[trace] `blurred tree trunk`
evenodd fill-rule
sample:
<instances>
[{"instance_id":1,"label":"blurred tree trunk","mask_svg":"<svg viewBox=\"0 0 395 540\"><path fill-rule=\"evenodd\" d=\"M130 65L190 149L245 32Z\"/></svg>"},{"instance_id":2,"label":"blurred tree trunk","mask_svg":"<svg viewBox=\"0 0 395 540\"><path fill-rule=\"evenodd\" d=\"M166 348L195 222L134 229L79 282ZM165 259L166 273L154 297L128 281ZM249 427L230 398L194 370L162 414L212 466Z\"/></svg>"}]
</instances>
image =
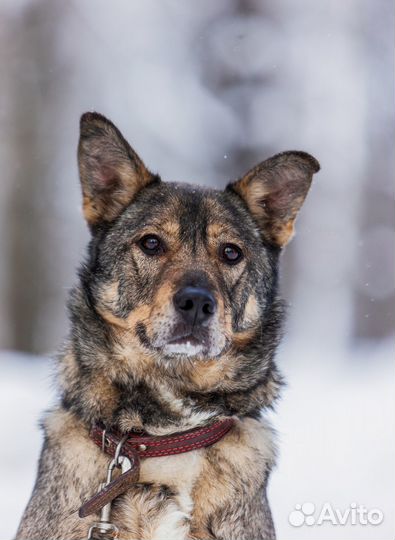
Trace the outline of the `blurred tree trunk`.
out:
<instances>
[{"instance_id":1,"label":"blurred tree trunk","mask_svg":"<svg viewBox=\"0 0 395 540\"><path fill-rule=\"evenodd\" d=\"M48 109L51 105L48 99L48 91L52 84L60 85L63 81L52 73L56 43L57 26L61 19L62 4L46 0L31 4L20 11L8 15L9 19L3 39L6 43L7 51L8 88L6 88L7 118L6 132L10 153L7 157L8 189L7 214L2 216L2 227L6 228L5 247L5 262L7 278L6 300L1 309L9 320L8 338L1 346L13 349L34 352L46 351L51 346L44 328L42 314L50 312L50 305L55 292L52 259L54 255L51 231L57 225L53 212L54 187L51 178L50 167L55 150L53 142L56 125L50 126L50 132L44 119L48 116Z\"/></svg>"},{"instance_id":2,"label":"blurred tree trunk","mask_svg":"<svg viewBox=\"0 0 395 540\"><path fill-rule=\"evenodd\" d=\"M280 89L282 82L278 75L278 65L282 65L281 57L283 36L277 8L272 2L258 2L254 0L239 0L229 5L227 9L208 24L205 33L205 47L202 52L201 70L204 83L217 98L231 109L237 120L239 128L236 141L213 166L219 176L227 181L238 178L258 163L278 152L287 149L278 146L279 132L277 126L272 124L273 114L270 108L275 102L281 111L286 104L280 101L286 94ZM290 298L295 274L294 270L295 260L293 244L285 252L284 266L287 270L282 277L282 291L285 298Z\"/></svg>"},{"instance_id":3,"label":"blurred tree trunk","mask_svg":"<svg viewBox=\"0 0 395 540\"><path fill-rule=\"evenodd\" d=\"M317 4L314 0L305 0L302 11L294 1L286 0L279 4L279 15L283 21L283 30L286 41L285 55L289 80L284 83L295 97L292 108L297 111L296 116L285 129L285 140L292 138L292 146L303 144L302 149L311 152L321 163L322 170L316 177L297 224L297 234L294 241L295 255L295 280L293 300L299 307L296 318L290 310L289 328L291 336L317 347L328 346L335 351L349 345L353 324L353 299L352 290L357 261L359 230L358 226L363 190L362 179L366 169L367 143L367 103L366 99L367 81L363 52L359 46L363 34L362 14L367 1L354 0L334 6L329 2Z\"/></svg>"},{"instance_id":4,"label":"blurred tree trunk","mask_svg":"<svg viewBox=\"0 0 395 540\"><path fill-rule=\"evenodd\" d=\"M392 84L388 85L383 84L393 63L394 26L393 21L393 5L385 0L368 3L366 7L361 47L361 51L364 56L367 73L367 97L369 104L369 113L367 121L368 130L369 158L364 176L361 179L364 191L360 217L356 275L354 285L354 338L359 339L372 339L377 340L393 334L395 326L394 295L395 284L394 199L394 189L393 180L395 168L394 141L394 107L388 110L388 104L393 102L394 78L392 69Z\"/></svg>"}]
</instances>

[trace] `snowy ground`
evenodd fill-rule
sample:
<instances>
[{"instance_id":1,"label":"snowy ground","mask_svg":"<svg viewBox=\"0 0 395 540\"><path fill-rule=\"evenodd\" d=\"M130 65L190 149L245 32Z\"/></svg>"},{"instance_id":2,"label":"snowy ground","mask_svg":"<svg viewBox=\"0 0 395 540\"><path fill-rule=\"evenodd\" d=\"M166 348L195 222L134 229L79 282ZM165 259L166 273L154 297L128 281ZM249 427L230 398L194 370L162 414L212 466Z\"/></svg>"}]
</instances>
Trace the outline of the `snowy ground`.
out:
<instances>
[{"instance_id":1,"label":"snowy ground","mask_svg":"<svg viewBox=\"0 0 395 540\"><path fill-rule=\"evenodd\" d=\"M354 539L390 540L395 538L395 395L394 348L392 344L376 349L363 349L358 352L340 354L324 347L320 350L306 350L295 343L286 345L279 355L280 365L288 380L288 386L272 420L278 432L280 449L278 468L274 471L270 488L270 496L279 540L350 540ZM333 509L344 513L351 504L363 505L369 509L377 508L385 515L380 525L334 525L328 522L318 525L291 526L288 521L289 513L295 509L296 504L313 503L317 509L313 517L317 518L324 504L329 503Z\"/></svg>"},{"instance_id":2,"label":"snowy ground","mask_svg":"<svg viewBox=\"0 0 395 540\"><path fill-rule=\"evenodd\" d=\"M306 350L295 343L283 345L279 358L282 369L289 382L283 398L271 420L278 431L280 451L278 468L273 472L270 488L270 498L279 540L353 540L393 540L395 529L395 431L394 427L395 405L395 380L393 366L393 346L387 346L376 349L366 349L350 354L332 352L328 350ZM1 458L0 504L2 527L1 538L12 538L21 514L31 492L41 440L37 425L41 412L50 406L52 398L49 362L43 359L31 363L28 356L3 351L0 355L1 376L0 383L0 418L2 430ZM324 503L330 504L333 511L344 513L352 504L379 509L385 516L379 525L350 524L351 516L346 525L329 523L294 526L289 524L288 517L297 504L313 503L315 511L309 518L316 521ZM312 505L302 507L310 512ZM294 513L295 521L301 516Z\"/></svg>"}]
</instances>

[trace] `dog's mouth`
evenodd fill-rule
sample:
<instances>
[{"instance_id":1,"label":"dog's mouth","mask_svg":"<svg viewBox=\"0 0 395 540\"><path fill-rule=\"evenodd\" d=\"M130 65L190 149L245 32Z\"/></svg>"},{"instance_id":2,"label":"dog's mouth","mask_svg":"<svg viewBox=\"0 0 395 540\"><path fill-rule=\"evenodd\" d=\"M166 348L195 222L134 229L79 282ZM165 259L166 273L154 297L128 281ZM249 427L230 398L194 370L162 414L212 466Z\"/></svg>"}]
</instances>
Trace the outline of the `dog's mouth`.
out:
<instances>
[{"instance_id":1,"label":"dog's mouth","mask_svg":"<svg viewBox=\"0 0 395 540\"><path fill-rule=\"evenodd\" d=\"M178 323L169 331L168 327L164 327L164 331L156 333L153 338L150 344L152 348L163 353L165 357L184 357L211 358L216 357L223 352L225 345L222 335L218 330L216 331L212 328L193 325L187 325Z\"/></svg>"},{"instance_id":2,"label":"dog's mouth","mask_svg":"<svg viewBox=\"0 0 395 540\"><path fill-rule=\"evenodd\" d=\"M204 338L204 336L197 335L196 332L191 331L180 334L177 334L169 338L163 350L168 354L173 355L173 354L191 356L205 354L208 348L207 345L207 339Z\"/></svg>"},{"instance_id":3,"label":"dog's mouth","mask_svg":"<svg viewBox=\"0 0 395 540\"><path fill-rule=\"evenodd\" d=\"M176 336L171 338L168 340L168 344L179 345L185 345L190 344L188 345L195 346L204 345L204 340L195 336L193 333L190 333L179 336Z\"/></svg>"},{"instance_id":4,"label":"dog's mouth","mask_svg":"<svg viewBox=\"0 0 395 540\"><path fill-rule=\"evenodd\" d=\"M193 327L189 328L177 329L172 335L168 336L165 343L161 347L165 354L171 356L175 355L190 356L203 356L208 353L209 347L209 334L201 328Z\"/></svg>"}]
</instances>

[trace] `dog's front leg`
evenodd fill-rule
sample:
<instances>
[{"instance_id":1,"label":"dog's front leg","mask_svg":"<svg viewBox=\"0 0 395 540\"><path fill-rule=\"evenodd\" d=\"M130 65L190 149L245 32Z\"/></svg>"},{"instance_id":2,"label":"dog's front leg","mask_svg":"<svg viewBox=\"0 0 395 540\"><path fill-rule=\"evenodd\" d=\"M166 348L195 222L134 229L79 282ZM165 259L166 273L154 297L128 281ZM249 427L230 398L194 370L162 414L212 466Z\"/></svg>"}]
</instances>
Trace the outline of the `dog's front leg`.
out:
<instances>
[{"instance_id":1,"label":"dog's front leg","mask_svg":"<svg viewBox=\"0 0 395 540\"><path fill-rule=\"evenodd\" d=\"M112 509L112 520L119 526L121 539L136 540L162 540L166 539L177 540L189 540L190 522L190 515L179 505L178 493L165 485L152 483L140 483L135 485L124 495L115 500Z\"/></svg>"},{"instance_id":2,"label":"dog's front leg","mask_svg":"<svg viewBox=\"0 0 395 540\"><path fill-rule=\"evenodd\" d=\"M266 493L267 483L274 459L274 448L270 428L262 421L247 418L242 420L237 420L233 429L220 441L206 451L205 458L201 473L196 481L193 492L194 505L191 529L195 537L204 540L208 538L220 540L275 540L275 532Z\"/></svg>"},{"instance_id":3,"label":"dog's front leg","mask_svg":"<svg viewBox=\"0 0 395 540\"><path fill-rule=\"evenodd\" d=\"M92 515L83 519L79 518L78 511L80 506L96 492L101 481L104 481L108 464L108 459L92 442L89 436L87 428L71 413L58 408L47 415L43 423L44 435L44 443L40 458L36 483L30 500L24 513L16 535L16 540L64 540L80 539L87 536L90 525L97 520L97 516Z\"/></svg>"},{"instance_id":4,"label":"dog's front leg","mask_svg":"<svg viewBox=\"0 0 395 540\"><path fill-rule=\"evenodd\" d=\"M194 520L192 524L191 535L190 540L275 540L276 536L270 509L267 499L265 491L253 494L255 493L242 492L236 497L228 500L222 499L212 513L208 515L198 523Z\"/></svg>"},{"instance_id":5,"label":"dog's front leg","mask_svg":"<svg viewBox=\"0 0 395 540\"><path fill-rule=\"evenodd\" d=\"M262 494L257 494L253 497L245 499L241 495L240 499L235 499L224 504L209 518L209 529L211 536L202 538L212 538L218 540L275 540L276 536L270 509L266 497L266 493Z\"/></svg>"}]
</instances>

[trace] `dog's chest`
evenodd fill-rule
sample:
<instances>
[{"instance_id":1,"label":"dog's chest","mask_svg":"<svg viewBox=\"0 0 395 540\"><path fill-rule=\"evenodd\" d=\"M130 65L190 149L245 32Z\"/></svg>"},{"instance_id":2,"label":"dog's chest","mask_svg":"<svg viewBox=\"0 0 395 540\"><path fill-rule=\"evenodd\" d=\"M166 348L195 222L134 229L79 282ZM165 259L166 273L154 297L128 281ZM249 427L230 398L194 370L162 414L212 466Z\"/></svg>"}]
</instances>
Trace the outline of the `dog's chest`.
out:
<instances>
[{"instance_id":1,"label":"dog's chest","mask_svg":"<svg viewBox=\"0 0 395 540\"><path fill-rule=\"evenodd\" d=\"M114 518L119 522L121 532L124 528L126 536L131 535L131 537L163 540L165 538L180 540L187 538L194 505L192 495L194 485L202 469L204 458L204 450L197 450L183 454L142 460L141 465L139 483L130 490L115 507Z\"/></svg>"},{"instance_id":2,"label":"dog's chest","mask_svg":"<svg viewBox=\"0 0 395 540\"><path fill-rule=\"evenodd\" d=\"M223 512L241 496L246 497L246 485L254 495L262 488L262 480L273 461L273 448L270 429L253 419L235 420L233 428L220 440L211 446L177 455L141 459L139 481L131 485L127 492L114 500L111 509L111 521L119 528L120 538L132 540L163 540L167 538L174 540L185 540L189 538L207 538L211 535L206 528L209 516L216 512ZM43 532L43 538L53 538L55 528L59 533L58 538L83 538L93 522L97 521L98 515L91 515L81 520L76 511L84 500L96 492L99 483L104 480L109 460L91 441L84 427L72 414L61 411L55 411L46 419L45 426L48 442L42 458L48 464L36 489L31 511L42 507L42 501L52 497L58 506L45 518L46 528ZM21 530L21 538L32 538L30 524L26 521Z\"/></svg>"},{"instance_id":3,"label":"dog's chest","mask_svg":"<svg viewBox=\"0 0 395 540\"><path fill-rule=\"evenodd\" d=\"M140 481L146 483L156 483L167 486L177 494L178 501L183 511L190 513L192 509L192 502L191 495L194 484L201 470L204 458L204 449L200 450L195 450L187 453L143 460L141 461Z\"/></svg>"}]
</instances>

